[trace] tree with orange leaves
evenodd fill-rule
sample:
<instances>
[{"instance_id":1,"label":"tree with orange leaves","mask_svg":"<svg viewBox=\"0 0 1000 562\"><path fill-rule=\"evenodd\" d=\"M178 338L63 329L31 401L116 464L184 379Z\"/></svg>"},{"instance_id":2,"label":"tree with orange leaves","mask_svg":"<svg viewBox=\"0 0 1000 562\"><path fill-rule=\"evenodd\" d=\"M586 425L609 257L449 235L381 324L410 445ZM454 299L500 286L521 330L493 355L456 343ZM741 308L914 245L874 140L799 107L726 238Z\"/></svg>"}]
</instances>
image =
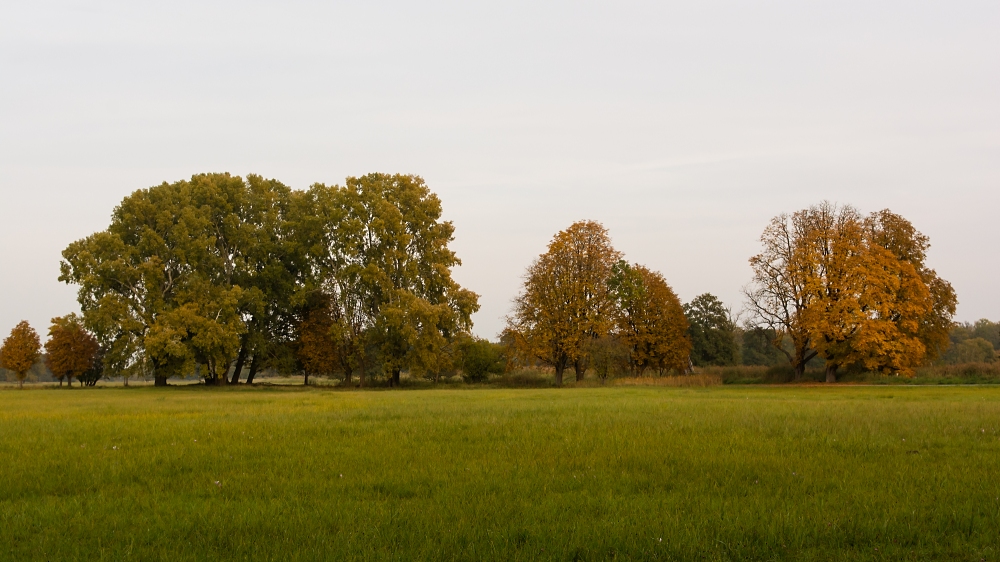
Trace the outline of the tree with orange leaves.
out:
<instances>
[{"instance_id":1,"label":"tree with orange leaves","mask_svg":"<svg viewBox=\"0 0 1000 562\"><path fill-rule=\"evenodd\" d=\"M99 351L99 345L95 337L88 332L83 326L82 319L75 314L69 315L52 319L52 324L49 329L49 339L45 344L47 366L59 381L61 387L64 377L71 387L74 378L80 378L94 366L95 359Z\"/></svg>"},{"instance_id":2,"label":"tree with orange leaves","mask_svg":"<svg viewBox=\"0 0 1000 562\"><path fill-rule=\"evenodd\" d=\"M755 281L747 293L751 311L766 327L779 328L780 338L792 341L793 353L787 352L799 377L811 355L819 355L826 361L826 381L835 383L838 369L849 366L887 373L912 375L913 369L933 357L941 339L946 339L956 300L951 286L922 264L928 241L904 219L885 210L864 218L855 208L825 203L774 219L762 238L766 251L750 260L755 270Z\"/></svg>"},{"instance_id":3,"label":"tree with orange leaves","mask_svg":"<svg viewBox=\"0 0 1000 562\"><path fill-rule=\"evenodd\" d=\"M657 369L661 374L672 369L682 373L688 370L691 344L687 334L688 324L680 301L661 274L638 264L631 265L623 260L614 266L609 284L615 303L615 335L629 350L631 368L639 376L648 368Z\"/></svg>"},{"instance_id":4,"label":"tree with orange leaves","mask_svg":"<svg viewBox=\"0 0 1000 562\"><path fill-rule=\"evenodd\" d=\"M38 360L41 354L41 346L38 334L26 321L21 321L13 329L0 348L0 366L14 372L19 382L19 387L23 389L23 382L26 377L27 373Z\"/></svg>"}]
</instances>

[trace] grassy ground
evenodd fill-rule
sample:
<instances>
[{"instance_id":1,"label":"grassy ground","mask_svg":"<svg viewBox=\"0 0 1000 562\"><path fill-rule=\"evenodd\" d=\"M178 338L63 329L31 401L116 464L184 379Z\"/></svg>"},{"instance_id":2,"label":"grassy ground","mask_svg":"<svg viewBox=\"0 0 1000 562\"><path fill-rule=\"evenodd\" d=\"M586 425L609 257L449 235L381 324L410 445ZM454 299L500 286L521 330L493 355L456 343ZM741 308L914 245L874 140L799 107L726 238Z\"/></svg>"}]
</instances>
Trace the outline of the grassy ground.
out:
<instances>
[{"instance_id":1,"label":"grassy ground","mask_svg":"<svg viewBox=\"0 0 1000 562\"><path fill-rule=\"evenodd\" d=\"M0 558L21 560L102 559L380 559L561 560L584 559L825 560L1000 560L1000 388L716 387L706 388L632 387L518 390L340 391L286 388L46 389L0 391Z\"/></svg>"}]
</instances>

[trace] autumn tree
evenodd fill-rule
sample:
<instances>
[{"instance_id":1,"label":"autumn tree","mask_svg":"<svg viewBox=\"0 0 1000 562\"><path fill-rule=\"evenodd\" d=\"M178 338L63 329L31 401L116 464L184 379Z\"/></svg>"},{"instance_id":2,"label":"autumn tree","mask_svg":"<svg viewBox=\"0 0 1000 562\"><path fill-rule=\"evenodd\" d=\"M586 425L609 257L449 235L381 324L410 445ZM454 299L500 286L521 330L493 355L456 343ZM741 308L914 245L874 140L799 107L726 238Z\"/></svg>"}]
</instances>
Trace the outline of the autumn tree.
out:
<instances>
[{"instance_id":1,"label":"autumn tree","mask_svg":"<svg viewBox=\"0 0 1000 562\"><path fill-rule=\"evenodd\" d=\"M46 364L55 377L59 380L61 386L64 378L70 386L74 378L81 379L81 385L85 384L82 379L87 372L93 368L99 352L99 345L95 337L84 328L81 318L74 313L69 315L52 319L48 334L49 338L44 346L46 353Z\"/></svg>"},{"instance_id":2,"label":"autumn tree","mask_svg":"<svg viewBox=\"0 0 1000 562\"><path fill-rule=\"evenodd\" d=\"M774 251L751 259L756 273L753 288L747 292L751 310L766 328L781 327L780 338L790 338L796 351L789 355L799 377L809 354L818 354L825 359L827 382L835 382L838 369L852 364L868 370L908 374L934 354L928 348L948 339L945 326L950 325L955 301L952 287L922 265L927 242L905 220L884 210L864 218L855 208L824 203L775 220L765 233L765 247L779 246L784 253L776 260L770 259Z\"/></svg>"},{"instance_id":3,"label":"autumn tree","mask_svg":"<svg viewBox=\"0 0 1000 562\"><path fill-rule=\"evenodd\" d=\"M638 264L629 264L622 259L613 268L608 283L614 306L614 334L628 350L632 369L639 376L648 368L657 369L661 374L672 369L681 372L687 371L691 349L691 344L687 334L688 326L680 301L661 274Z\"/></svg>"},{"instance_id":4,"label":"autumn tree","mask_svg":"<svg viewBox=\"0 0 1000 562\"><path fill-rule=\"evenodd\" d=\"M23 388L23 382L27 373L39 359L41 354L41 346L39 336L27 321L22 321L16 325L0 347L0 366L15 373L20 388Z\"/></svg>"},{"instance_id":5,"label":"autumn tree","mask_svg":"<svg viewBox=\"0 0 1000 562\"><path fill-rule=\"evenodd\" d=\"M548 246L547 252L539 256L528 269L522 290L515 300L513 310L508 319L507 329L528 352L554 368L557 384L562 384L563 373L567 366L574 366L578 381L583 378L587 365L586 349L591 341L606 336L614 325L613 310L615 304L609 293L608 281L613 267L622 256L613 248L606 229L599 223L592 221L580 221L557 233Z\"/></svg>"},{"instance_id":6,"label":"autumn tree","mask_svg":"<svg viewBox=\"0 0 1000 562\"><path fill-rule=\"evenodd\" d=\"M730 315L729 311L719 299L713 295L706 293L694 298L691 302L684 305L684 314L689 324L688 333L692 346L691 357L693 364L697 366L720 365L735 365L738 360L739 350L736 339L736 326Z\"/></svg>"},{"instance_id":7,"label":"autumn tree","mask_svg":"<svg viewBox=\"0 0 1000 562\"><path fill-rule=\"evenodd\" d=\"M802 223L800 215L781 214L770 221L760 238L763 248L762 252L752 257L750 263L753 273L753 281L743 289L750 324L769 330L774 335L773 346L787 357L795 372L796 379L800 379L804 373L806 365L817 353L811 346L811 334L802 317L813 298L807 287L813 265L804 261L800 248L801 242L806 226ZM790 350L785 348L782 341L786 339L790 342Z\"/></svg>"},{"instance_id":8,"label":"autumn tree","mask_svg":"<svg viewBox=\"0 0 1000 562\"><path fill-rule=\"evenodd\" d=\"M910 311L918 317L911 317L905 309L892 309L889 313L892 320L902 332L915 335L925 349L925 362L937 359L949 346L949 332L952 326L957 304L957 296L951 284L938 276L936 272L926 265L926 256L930 246L929 238L918 231L906 218L884 209L869 215L865 220L866 235L872 244L885 249L900 262L899 281L895 302L906 303L913 301L915 295L923 295L922 284L928 294L929 301L924 301L922 309ZM912 330L913 321L917 324L915 334ZM892 369L892 365L885 364L880 367ZM919 277L919 281L913 278L914 273Z\"/></svg>"}]
</instances>

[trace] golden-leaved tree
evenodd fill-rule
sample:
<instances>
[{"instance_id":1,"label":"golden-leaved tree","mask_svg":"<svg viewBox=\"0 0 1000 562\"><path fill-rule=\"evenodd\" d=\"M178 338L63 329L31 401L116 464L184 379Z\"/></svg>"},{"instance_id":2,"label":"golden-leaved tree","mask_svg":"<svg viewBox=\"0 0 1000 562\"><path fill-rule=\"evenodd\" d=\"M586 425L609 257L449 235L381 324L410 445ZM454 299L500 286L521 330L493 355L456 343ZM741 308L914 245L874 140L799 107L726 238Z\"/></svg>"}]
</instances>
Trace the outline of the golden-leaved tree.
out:
<instances>
[{"instance_id":1,"label":"golden-leaved tree","mask_svg":"<svg viewBox=\"0 0 1000 562\"><path fill-rule=\"evenodd\" d=\"M583 378L587 366L586 350L590 342L607 335L613 327L615 303L610 294L608 284L613 267L622 257L613 247L606 229L599 223L592 221L579 221L555 235L545 252L529 266L521 293L516 297L512 313L508 318L507 333L512 336L525 353L536 357L554 368L557 384L561 384L566 366L575 366L578 381Z\"/></svg>"},{"instance_id":2,"label":"golden-leaved tree","mask_svg":"<svg viewBox=\"0 0 1000 562\"><path fill-rule=\"evenodd\" d=\"M855 208L825 202L790 215L775 218L764 234L765 252L751 259L756 277L747 292L749 307L759 324L776 329L779 338L774 344L785 352L800 377L807 361L817 354L825 359L827 382L835 382L838 369L849 366L890 373L911 374L914 368L934 355L928 349L941 339L941 326L949 326L955 300L950 286L922 265L928 242L904 219L885 210L864 218ZM782 340L791 341L793 351L783 349Z\"/></svg>"},{"instance_id":3,"label":"golden-leaved tree","mask_svg":"<svg viewBox=\"0 0 1000 562\"><path fill-rule=\"evenodd\" d=\"M650 368L658 370L661 374L672 369L682 373L688 370L691 344L687 334L688 326L681 302L660 273L637 264L631 265L622 260L615 265L608 283L615 303L614 314L614 335L629 351L629 361L634 373L641 376L644 371Z\"/></svg>"},{"instance_id":4,"label":"golden-leaved tree","mask_svg":"<svg viewBox=\"0 0 1000 562\"><path fill-rule=\"evenodd\" d=\"M19 387L23 389L23 383L27 373L39 359L41 354L41 346L38 334L26 321L22 321L16 325L0 347L0 366L15 373L19 383Z\"/></svg>"},{"instance_id":5,"label":"golden-leaved tree","mask_svg":"<svg viewBox=\"0 0 1000 562\"><path fill-rule=\"evenodd\" d=\"M46 353L46 365L59 381L61 386L64 378L71 387L74 378L80 378L94 367L99 351L99 345L97 339L85 329L81 318L75 314L70 314L65 316L53 318L48 334L49 338L44 346Z\"/></svg>"}]
</instances>

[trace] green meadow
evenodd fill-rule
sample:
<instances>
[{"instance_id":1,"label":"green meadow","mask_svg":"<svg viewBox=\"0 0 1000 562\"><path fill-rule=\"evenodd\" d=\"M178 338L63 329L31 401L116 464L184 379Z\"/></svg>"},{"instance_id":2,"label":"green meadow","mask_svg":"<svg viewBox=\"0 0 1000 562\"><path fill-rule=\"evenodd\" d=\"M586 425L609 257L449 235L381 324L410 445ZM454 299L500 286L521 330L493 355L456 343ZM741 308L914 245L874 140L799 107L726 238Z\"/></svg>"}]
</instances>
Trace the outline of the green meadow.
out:
<instances>
[{"instance_id":1,"label":"green meadow","mask_svg":"<svg viewBox=\"0 0 1000 562\"><path fill-rule=\"evenodd\" d=\"M0 558L15 560L194 560L217 559L290 560L1000 560L1000 387L645 387L368 391L290 388L215 388L193 387L0 390Z\"/></svg>"}]
</instances>

